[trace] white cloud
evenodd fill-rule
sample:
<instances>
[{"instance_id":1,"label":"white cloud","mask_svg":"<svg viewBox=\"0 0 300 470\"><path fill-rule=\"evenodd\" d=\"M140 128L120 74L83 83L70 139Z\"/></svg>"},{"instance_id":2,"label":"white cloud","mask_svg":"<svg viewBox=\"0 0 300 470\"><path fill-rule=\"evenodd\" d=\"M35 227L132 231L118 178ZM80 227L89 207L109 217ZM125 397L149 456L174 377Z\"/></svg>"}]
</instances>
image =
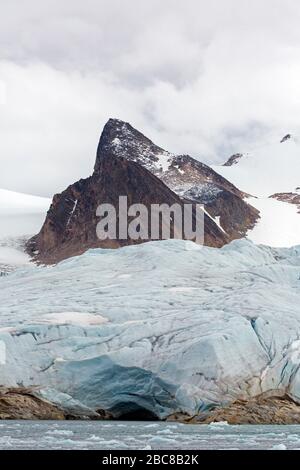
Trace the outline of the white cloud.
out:
<instances>
[{"instance_id":1,"label":"white cloud","mask_svg":"<svg viewBox=\"0 0 300 470\"><path fill-rule=\"evenodd\" d=\"M5 82L4 82L0 80L0 107L1 105L3 106L5 105L7 97L6 90L6 86Z\"/></svg>"},{"instance_id":2,"label":"white cloud","mask_svg":"<svg viewBox=\"0 0 300 470\"><path fill-rule=\"evenodd\" d=\"M159 144L172 151L190 153L205 161L224 161L231 152L241 151L272 135L278 140L286 132L299 132L300 98L299 82L300 78L299 54L300 50L300 3L296 0L210 0L192 0L188 2L132 0L126 2L119 0L66 0L62 2L55 0L25 0L21 7L18 1L12 0L2 8L0 20L0 81L6 89L6 101L0 99L0 187L48 195L60 190L77 179L91 173L100 132L108 117L116 117L129 121Z\"/></svg>"}]
</instances>

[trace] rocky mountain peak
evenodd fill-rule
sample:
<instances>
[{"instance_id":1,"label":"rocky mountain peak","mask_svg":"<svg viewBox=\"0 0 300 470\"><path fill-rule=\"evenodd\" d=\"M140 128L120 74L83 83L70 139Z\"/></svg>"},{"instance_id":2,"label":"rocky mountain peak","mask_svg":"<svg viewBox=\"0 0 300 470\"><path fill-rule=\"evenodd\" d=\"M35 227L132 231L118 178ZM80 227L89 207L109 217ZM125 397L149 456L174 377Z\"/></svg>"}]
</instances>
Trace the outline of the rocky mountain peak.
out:
<instances>
[{"instance_id":1,"label":"rocky mountain peak","mask_svg":"<svg viewBox=\"0 0 300 470\"><path fill-rule=\"evenodd\" d=\"M168 187L176 192L182 192L183 186L187 191L187 186L192 187L198 184L209 184L214 183L222 187L222 189L227 189L233 193L243 197L242 193L228 181L216 173L208 166L195 159L188 155L175 155L167 151L155 144L148 138L130 124L126 122L116 119L109 119L103 130L98 147L95 168L95 172L99 173L101 169L101 162L106 158L110 159L115 158L122 158L139 164L163 181Z\"/></svg>"},{"instance_id":2,"label":"rocky mountain peak","mask_svg":"<svg viewBox=\"0 0 300 470\"><path fill-rule=\"evenodd\" d=\"M117 119L109 119L105 126L101 135L97 151L97 155L95 167L95 172L98 172L100 168L100 163L104 158L121 157L129 160L138 162L148 169L150 170L156 167L163 166L164 161L160 163L161 159L163 160L168 158L172 155L167 152L158 146L128 123Z\"/></svg>"},{"instance_id":3,"label":"rocky mountain peak","mask_svg":"<svg viewBox=\"0 0 300 470\"><path fill-rule=\"evenodd\" d=\"M243 200L245 194L209 167L187 155L174 155L162 149L128 123L117 119L110 119L103 129L97 151L97 157L93 175L89 178L73 184L60 194L55 196L45 222L40 233L28 242L27 249L30 254L38 253L38 261L45 263L55 263L71 256L80 254L91 248L115 248L133 243L131 239L98 240L96 232L98 220L96 214L98 206L103 203L118 206L119 196L127 196L131 204L140 203L151 209L152 204L183 205L188 199L191 204L205 204L205 226L204 243L209 246L221 246L233 239L242 237L254 226L259 213Z\"/></svg>"},{"instance_id":4,"label":"rocky mountain peak","mask_svg":"<svg viewBox=\"0 0 300 470\"><path fill-rule=\"evenodd\" d=\"M290 134L286 134L282 139L280 142L281 143L283 143L291 139L292 139L292 135Z\"/></svg>"},{"instance_id":5,"label":"rocky mountain peak","mask_svg":"<svg viewBox=\"0 0 300 470\"><path fill-rule=\"evenodd\" d=\"M99 239L97 235L97 225L100 219L97 215L97 208L102 204L110 204L116 209L117 219L119 221L119 196L127 196L130 204L143 204L149 211L149 227L151 227L151 205L156 204L164 204L170 207L176 204L183 208L185 201L172 191L158 178L139 164L123 158L103 158L100 163L99 172L95 172L91 177L77 182L70 186L60 194L55 195L44 224L39 234L32 238L27 244L27 250L39 262L45 264L54 264L67 258L79 255L91 248L114 248L149 241L149 238L131 239L130 236L123 238L116 235L114 239ZM205 245L220 247L229 242L230 238L215 222L211 217L204 213L205 228L204 239ZM171 223L171 238L175 238L176 226L172 218ZM160 222L159 234L157 239L162 239L162 222ZM195 222L196 213L194 204L193 209L193 221ZM185 237L183 231L181 237Z\"/></svg>"},{"instance_id":6,"label":"rocky mountain peak","mask_svg":"<svg viewBox=\"0 0 300 470\"><path fill-rule=\"evenodd\" d=\"M231 166L236 165L243 156L243 154L239 153L237 153L233 155L222 165L225 166Z\"/></svg>"},{"instance_id":7,"label":"rocky mountain peak","mask_svg":"<svg viewBox=\"0 0 300 470\"><path fill-rule=\"evenodd\" d=\"M206 165L188 155L175 155L163 149L155 144L148 138L128 123L117 119L110 119L104 127L99 143L95 168L96 175L101 173L102 162L106 160L122 159L137 163L161 180L164 184L181 198L188 199L194 202L205 204L214 220L220 220L223 228L228 236L234 238L243 236L254 225L259 213L243 201L245 194L228 181ZM241 158L240 154L235 158Z\"/></svg>"}]
</instances>

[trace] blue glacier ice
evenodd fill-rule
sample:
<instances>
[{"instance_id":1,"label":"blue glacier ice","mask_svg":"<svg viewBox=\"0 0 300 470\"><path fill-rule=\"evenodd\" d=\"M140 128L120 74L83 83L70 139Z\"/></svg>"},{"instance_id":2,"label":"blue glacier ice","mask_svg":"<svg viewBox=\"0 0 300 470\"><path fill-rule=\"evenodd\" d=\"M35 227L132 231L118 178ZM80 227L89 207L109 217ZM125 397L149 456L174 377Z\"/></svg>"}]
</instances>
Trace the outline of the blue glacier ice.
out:
<instances>
[{"instance_id":1,"label":"blue glacier ice","mask_svg":"<svg viewBox=\"0 0 300 470\"><path fill-rule=\"evenodd\" d=\"M110 410L116 417L137 409L145 409L161 418L176 412L183 412L193 415L215 404L225 404L237 398L247 398L272 389L282 389L300 403L300 247L278 249L256 245L247 240L236 241L220 249L199 247L192 243L179 240L170 240L112 250L96 249L51 267L25 266L0 279L0 341L4 342L6 350L6 362L0 365L0 385L15 386L38 386L40 394L63 406Z\"/></svg>"}]
</instances>

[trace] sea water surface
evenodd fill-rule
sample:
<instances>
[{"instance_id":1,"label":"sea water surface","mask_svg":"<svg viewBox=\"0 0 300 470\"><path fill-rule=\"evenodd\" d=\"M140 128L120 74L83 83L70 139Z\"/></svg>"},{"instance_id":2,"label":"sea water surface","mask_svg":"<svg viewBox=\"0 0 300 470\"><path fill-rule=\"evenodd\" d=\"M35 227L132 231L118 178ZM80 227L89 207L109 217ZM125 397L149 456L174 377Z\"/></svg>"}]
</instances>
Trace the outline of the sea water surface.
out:
<instances>
[{"instance_id":1,"label":"sea water surface","mask_svg":"<svg viewBox=\"0 0 300 470\"><path fill-rule=\"evenodd\" d=\"M158 422L88 421L0 421L0 450L25 449L78 449L109 450L126 449L167 450L238 449L274 449L278 450L295 449L300 449L300 426L230 426L225 423L210 425L186 425L178 423Z\"/></svg>"}]
</instances>

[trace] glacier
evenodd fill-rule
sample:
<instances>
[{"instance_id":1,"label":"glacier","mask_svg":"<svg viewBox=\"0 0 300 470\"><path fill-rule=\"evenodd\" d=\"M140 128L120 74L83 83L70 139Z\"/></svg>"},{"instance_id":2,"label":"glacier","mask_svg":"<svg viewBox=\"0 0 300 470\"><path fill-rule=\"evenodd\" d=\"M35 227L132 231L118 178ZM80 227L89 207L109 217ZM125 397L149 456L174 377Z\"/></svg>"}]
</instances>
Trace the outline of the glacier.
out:
<instances>
[{"instance_id":1,"label":"glacier","mask_svg":"<svg viewBox=\"0 0 300 470\"><path fill-rule=\"evenodd\" d=\"M0 362L0 386L37 386L42 396L65 407L80 407L92 410L109 410L115 418L144 409L161 420L175 413L185 413L192 416L220 404L224 405L238 398L248 398L270 390L283 390L300 403L300 246L280 249L256 245L247 239L236 241L220 249L203 247L181 240L159 241L112 250L97 249L50 267L27 265L0 279L0 340L5 346L7 360Z\"/></svg>"}]
</instances>

